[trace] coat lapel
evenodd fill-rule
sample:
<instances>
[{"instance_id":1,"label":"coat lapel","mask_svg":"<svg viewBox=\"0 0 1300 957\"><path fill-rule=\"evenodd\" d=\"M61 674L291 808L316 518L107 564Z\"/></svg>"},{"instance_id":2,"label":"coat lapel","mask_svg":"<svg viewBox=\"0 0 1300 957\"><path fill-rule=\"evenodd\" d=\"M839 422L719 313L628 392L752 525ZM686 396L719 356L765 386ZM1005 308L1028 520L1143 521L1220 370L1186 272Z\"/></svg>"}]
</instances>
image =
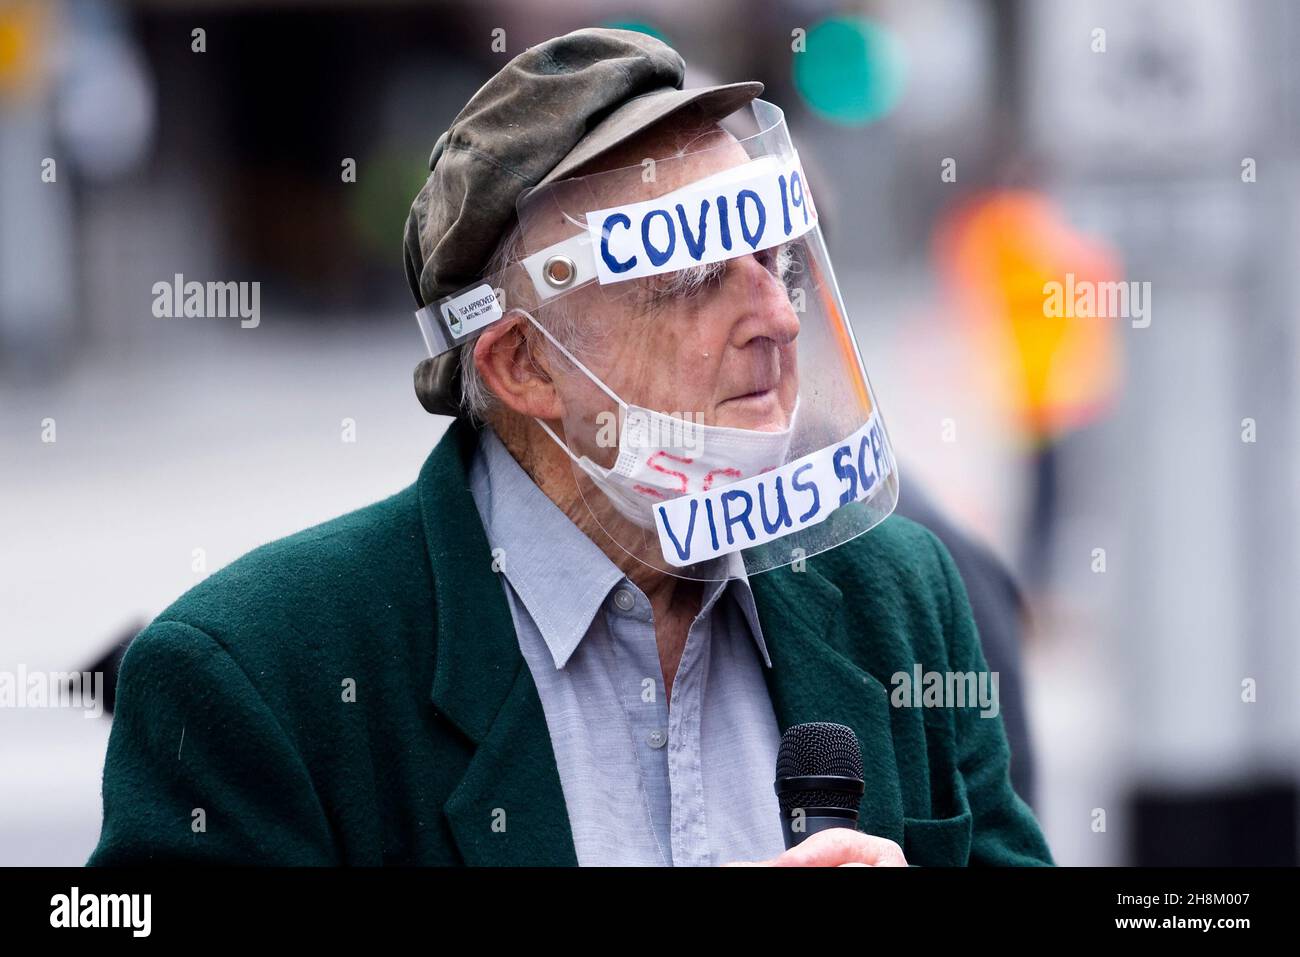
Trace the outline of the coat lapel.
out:
<instances>
[{"instance_id":1,"label":"coat lapel","mask_svg":"<svg viewBox=\"0 0 1300 957\"><path fill-rule=\"evenodd\" d=\"M468 483L468 474L479 433L461 418L455 420L429 457L419 478L419 494L433 577L437 644L431 700L438 713L457 727L477 747L465 773L443 808L462 856L468 865L577 865L566 805L543 709L530 672L520 653L513 622Z\"/></svg>"},{"instance_id":2,"label":"coat lapel","mask_svg":"<svg viewBox=\"0 0 1300 957\"><path fill-rule=\"evenodd\" d=\"M856 732L862 751L866 789L859 808L858 829L902 843L902 799L892 737L889 698L885 686L853 660L855 646L870 648L874 637L870 632L850 640L845 623L844 597L840 589L808 560L800 572L789 566L750 578L761 623L773 665L765 674L781 732L798 723L826 721L847 725Z\"/></svg>"}]
</instances>

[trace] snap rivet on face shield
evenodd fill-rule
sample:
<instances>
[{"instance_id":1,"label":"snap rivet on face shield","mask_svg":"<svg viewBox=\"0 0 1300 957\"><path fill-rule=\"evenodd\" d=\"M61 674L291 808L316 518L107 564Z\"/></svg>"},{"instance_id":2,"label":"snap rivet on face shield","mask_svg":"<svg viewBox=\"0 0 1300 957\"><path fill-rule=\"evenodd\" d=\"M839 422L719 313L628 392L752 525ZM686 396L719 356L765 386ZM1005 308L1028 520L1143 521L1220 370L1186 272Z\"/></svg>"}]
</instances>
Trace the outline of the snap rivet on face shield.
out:
<instances>
[{"instance_id":1,"label":"snap rivet on face shield","mask_svg":"<svg viewBox=\"0 0 1300 957\"><path fill-rule=\"evenodd\" d=\"M543 274L546 283L556 289L564 289L573 282L576 275L576 265L572 259L563 255L556 255L547 259L544 265Z\"/></svg>"}]
</instances>

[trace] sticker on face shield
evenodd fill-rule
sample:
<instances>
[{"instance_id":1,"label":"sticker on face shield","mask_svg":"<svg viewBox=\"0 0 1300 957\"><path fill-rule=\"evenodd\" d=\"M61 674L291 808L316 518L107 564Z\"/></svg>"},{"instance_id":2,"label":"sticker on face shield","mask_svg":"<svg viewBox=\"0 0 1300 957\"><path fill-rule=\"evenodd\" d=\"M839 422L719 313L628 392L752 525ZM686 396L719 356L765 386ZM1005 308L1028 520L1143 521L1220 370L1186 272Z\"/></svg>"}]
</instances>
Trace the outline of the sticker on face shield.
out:
<instances>
[{"instance_id":1,"label":"sticker on face shield","mask_svg":"<svg viewBox=\"0 0 1300 957\"><path fill-rule=\"evenodd\" d=\"M797 157L765 157L728 169L656 199L585 213L599 283L609 284L721 261L776 246L802 236L818 223Z\"/></svg>"},{"instance_id":2,"label":"sticker on face shield","mask_svg":"<svg viewBox=\"0 0 1300 957\"><path fill-rule=\"evenodd\" d=\"M482 284L442 302L441 309L448 329L454 337L458 338L494 322L504 316L494 288L488 284Z\"/></svg>"},{"instance_id":3,"label":"sticker on face shield","mask_svg":"<svg viewBox=\"0 0 1300 957\"><path fill-rule=\"evenodd\" d=\"M781 467L704 492L683 495L655 505L654 514L662 554L668 563L678 568L768 542L820 523L841 506L874 497L893 470L880 419L874 411L865 423L841 443L819 449Z\"/></svg>"}]
</instances>

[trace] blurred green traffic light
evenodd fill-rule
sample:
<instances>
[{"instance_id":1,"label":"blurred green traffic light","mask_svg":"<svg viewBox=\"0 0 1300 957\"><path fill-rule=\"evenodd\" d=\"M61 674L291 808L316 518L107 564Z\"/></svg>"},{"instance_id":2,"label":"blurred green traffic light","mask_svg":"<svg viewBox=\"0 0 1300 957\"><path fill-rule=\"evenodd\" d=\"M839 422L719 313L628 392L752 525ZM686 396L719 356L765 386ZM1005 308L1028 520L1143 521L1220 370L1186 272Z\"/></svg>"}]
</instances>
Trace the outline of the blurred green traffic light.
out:
<instances>
[{"instance_id":1,"label":"blurred green traffic light","mask_svg":"<svg viewBox=\"0 0 1300 957\"><path fill-rule=\"evenodd\" d=\"M903 44L891 31L862 17L846 16L824 19L809 29L806 39L806 50L794 53L793 78L795 86L813 112L835 123L857 126L874 122L892 111L900 99L905 86L906 62Z\"/></svg>"},{"instance_id":2,"label":"blurred green traffic light","mask_svg":"<svg viewBox=\"0 0 1300 957\"><path fill-rule=\"evenodd\" d=\"M601 26L612 29L620 29L644 33L670 45L668 37L660 30L654 26L645 22L628 20L605 21Z\"/></svg>"}]
</instances>

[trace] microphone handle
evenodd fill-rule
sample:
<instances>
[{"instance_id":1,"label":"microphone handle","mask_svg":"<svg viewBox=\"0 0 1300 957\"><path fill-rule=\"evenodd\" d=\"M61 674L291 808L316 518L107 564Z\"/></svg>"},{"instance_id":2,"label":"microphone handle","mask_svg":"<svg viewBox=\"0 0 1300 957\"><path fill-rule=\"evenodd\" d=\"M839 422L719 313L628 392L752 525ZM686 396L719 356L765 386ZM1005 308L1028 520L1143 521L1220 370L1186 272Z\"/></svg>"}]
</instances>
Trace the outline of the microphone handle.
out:
<instances>
[{"instance_id":1,"label":"microphone handle","mask_svg":"<svg viewBox=\"0 0 1300 957\"><path fill-rule=\"evenodd\" d=\"M858 813L856 809L851 810L831 807L798 808L789 815L782 815L782 825L784 841L787 850L800 843L812 834L835 827L844 827L855 828L858 820Z\"/></svg>"}]
</instances>

